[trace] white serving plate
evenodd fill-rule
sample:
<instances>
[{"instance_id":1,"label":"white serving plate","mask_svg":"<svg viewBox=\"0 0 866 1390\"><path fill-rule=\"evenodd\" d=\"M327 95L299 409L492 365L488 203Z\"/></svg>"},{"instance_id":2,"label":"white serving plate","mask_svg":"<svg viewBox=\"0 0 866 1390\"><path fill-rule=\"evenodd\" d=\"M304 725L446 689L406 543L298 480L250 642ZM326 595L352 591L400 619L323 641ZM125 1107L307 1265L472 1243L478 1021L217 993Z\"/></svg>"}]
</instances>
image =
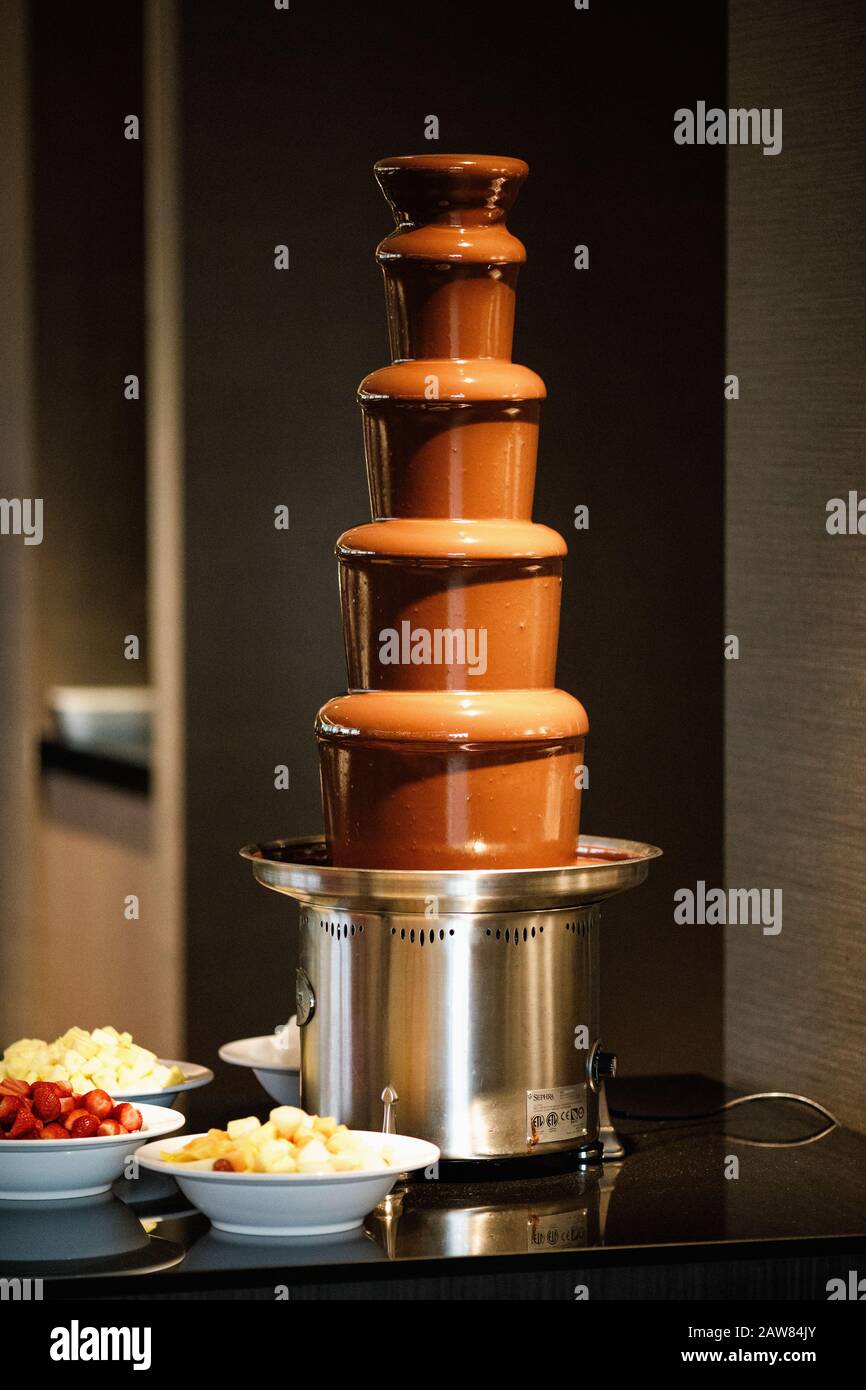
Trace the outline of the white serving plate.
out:
<instances>
[{"instance_id":1,"label":"white serving plate","mask_svg":"<svg viewBox=\"0 0 866 1390\"><path fill-rule=\"evenodd\" d=\"M161 1159L161 1152L178 1150L196 1136L181 1136L165 1142L148 1142L136 1151L141 1166L162 1173L171 1173L184 1195L208 1217L215 1229L239 1235L282 1237L315 1236L348 1231L360 1226L364 1218L391 1190L402 1173L429 1168L439 1160L439 1149L431 1143L411 1137L359 1131L372 1148L389 1144L396 1163L386 1171L306 1174L229 1173L187 1168Z\"/></svg>"},{"instance_id":2,"label":"white serving plate","mask_svg":"<svg viewBox=\"0 0 866 1390\"><path fill-rule=\"evenodd\" d=\"M143 1140L171 1134L185 1123L184 1117L176 1111L160 1106L141 1104L142 1129L131 1134L77 1139L5 1139L0 1142L0 1200L35 1200L44 1201L91 1196L107 1191L123 1171L126 1158L135 1152Z\"/></svg>"},{"instance_id":3,"label":"white serving plate","mask_svg":"<svg viewBox=\"0 0 866 1390\"><path fill-rule=\"evenodd\" d=\"M224 1044L219 1050L220 1059L231 1065L250 1068L267 1094L280 1104L298 1105L300 1098L300 1033L296 1018L292 1017L286 1026L285 1045L272 1034L239 1040Z\"/></svg>"},{"instance_id":4,"label":"white serving plate","mask_svg":"<svg viewBox=\"0 0 866 1390\"><path fill-rule=\"evenodd\" d=\"M215 1073L209 1068L191 1063L159 1058L159 1064L170 1067L177 1067L184 1073L184 1081L180 1083L173 1083L163 1088L147 1089L147 1082L135 1088L124 1089L118 1088L112 1089L110 1093L114 1099L158 1106L171 1106L175 1098L210 1083L213 1079Z\"/></svg>"}]
</instances>

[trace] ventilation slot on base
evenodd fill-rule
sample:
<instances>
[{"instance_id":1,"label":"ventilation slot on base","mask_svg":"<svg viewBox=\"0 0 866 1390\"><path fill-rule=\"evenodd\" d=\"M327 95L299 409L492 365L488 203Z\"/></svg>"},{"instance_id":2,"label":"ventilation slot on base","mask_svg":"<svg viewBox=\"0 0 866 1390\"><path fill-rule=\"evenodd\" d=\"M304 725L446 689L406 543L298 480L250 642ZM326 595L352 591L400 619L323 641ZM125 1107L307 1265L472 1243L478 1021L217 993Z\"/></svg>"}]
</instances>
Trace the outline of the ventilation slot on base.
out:
<instances>
[{"instance_id":1,"label":"ventilation slot on base","mask_svg":"<svg viewBox=\"0 0 866 1390\"><path fill-rule=\"evenodd\" d=\"M323 932L338 940L344 940L364 933L364 926L360 924L335 922L330 920L322 919L320 925Z\"/></svg>"},{"instance_id":2,"label":"ventilation slot on base","mask_svg":"<svg viewBox=\"0 0 866 1390\"><path fill-rule=\"evenodd\" d=\"M435 944L446 940L446 929L424 928L418 930L412 929L390 927L390 935L410 944L422 946ZM456 934L452 928L447 930L447 936L452 937Z\"/></svg>"},{"instance_id":3,"label":"ventilation slot on base","mask_svg":"<svg viewBox=\"0 0 866 1390\"><path fill-rule=\"evenodd\" d=\"M534 925L530 927L499 928L485 928L485 936L499 942L516 945L522 942L528 942L544 933L544 927Z\"/></svg>"}]
</instances>

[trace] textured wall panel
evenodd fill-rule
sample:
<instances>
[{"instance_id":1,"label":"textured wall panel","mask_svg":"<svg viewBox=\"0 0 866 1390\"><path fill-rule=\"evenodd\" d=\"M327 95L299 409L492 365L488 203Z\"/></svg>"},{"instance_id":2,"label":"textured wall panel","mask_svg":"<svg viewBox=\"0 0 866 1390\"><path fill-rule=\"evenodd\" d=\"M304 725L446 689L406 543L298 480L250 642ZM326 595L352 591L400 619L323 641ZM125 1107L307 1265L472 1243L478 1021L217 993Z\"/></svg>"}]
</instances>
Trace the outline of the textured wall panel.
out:
<instances>
[{"instance_id":1,"label":"textured wall panel","mask_svg":"<svg viewBox=\"0 0 866 1390\"><path fill-rule=\"evenodd\" d=\"M863 402L863 292L866 268L866 126L862 82L866 12L861 5L771 1L759 7L734 0L730 13L730 104L784 108L784 152L772 159L751 148L729 149L729 370L740 375L741 399L727 406L727 624L741 638L741 659L727 668L727 875L730 886L780 886L784 892L783 931L773 938L751 927L727 928L727 1056L728 1079L808 1092L858 1128L866 1126L866 942L862 880L866 812L866 537L829 537L824 526L826 501L866 487Z\"/></svg>"}]
</instances>

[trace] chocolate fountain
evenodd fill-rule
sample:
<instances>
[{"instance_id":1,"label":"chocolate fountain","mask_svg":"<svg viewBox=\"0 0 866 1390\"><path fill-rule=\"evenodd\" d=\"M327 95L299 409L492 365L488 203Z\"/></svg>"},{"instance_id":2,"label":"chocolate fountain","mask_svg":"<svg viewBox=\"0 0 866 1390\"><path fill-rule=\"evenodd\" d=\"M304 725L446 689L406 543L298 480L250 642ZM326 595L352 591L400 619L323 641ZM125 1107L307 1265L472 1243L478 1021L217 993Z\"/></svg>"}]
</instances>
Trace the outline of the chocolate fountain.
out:
<instances>
[{"instance_id":1,"label":"chocolate fountain","mask_svg":"<svg viewBox=\"0 0 866 1390\"><path fill-rule=\"evenodd\" d=\"M529 171L521 160L484 156L427 155L380 161L374 171L397 222L376 253L384 275L392 363L366 377L359 390L372 520L343 534L337 546L349 689L317 715L326 835L245 849L260 882L301 902L297 1004L302 1043L302 1100L305 1107L367 1129L381 1125L383 1100L398 1129L436 1142L448 1163L568 1156L578 1162L617 1147L598 1099L615 1062L598 1041L598 903L642 881L657 850L647 845L578 836L587 716L577 699L554 687L565 541L531 519L543 381L511 360L516 281L526 251L504 222Z\"/></svg>"}]
</instances>

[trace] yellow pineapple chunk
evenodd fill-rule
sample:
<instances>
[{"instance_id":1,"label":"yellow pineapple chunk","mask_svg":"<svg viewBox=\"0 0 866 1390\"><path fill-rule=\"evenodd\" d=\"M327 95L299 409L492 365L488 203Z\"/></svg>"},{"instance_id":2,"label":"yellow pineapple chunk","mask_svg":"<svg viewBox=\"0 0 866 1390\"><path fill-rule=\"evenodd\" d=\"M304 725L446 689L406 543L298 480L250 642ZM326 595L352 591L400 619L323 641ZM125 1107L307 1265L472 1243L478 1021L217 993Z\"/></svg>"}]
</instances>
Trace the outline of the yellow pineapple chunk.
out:
<instances>
[{"instance_id":1,"label":"yellow pineapple chunk","mask_svg":"<svg viewBox=\"0 0 866 1390\"><path fill-rule=\"evenodd\" d=\"M230 1138L234 1140L250 1135L261 1127L260 1122L256 1117L246 1117L246 1118L230 1121L227 1127L227 1132Z\"/></svg>"},{"instance_id":2,"label":"yellow pineapple chunk","mask_svg":"<svg viewBox=\"0 0 866 1390\"><path fill-rule=\"evenodd\" d=\"M279 1136L288 1139L292 1139L297 1129L308 1121L306 1113L299 1108L285 1105L271 1110L269 1117L269 1122L273 1123Z\"/></svg>"}]
</instances>

